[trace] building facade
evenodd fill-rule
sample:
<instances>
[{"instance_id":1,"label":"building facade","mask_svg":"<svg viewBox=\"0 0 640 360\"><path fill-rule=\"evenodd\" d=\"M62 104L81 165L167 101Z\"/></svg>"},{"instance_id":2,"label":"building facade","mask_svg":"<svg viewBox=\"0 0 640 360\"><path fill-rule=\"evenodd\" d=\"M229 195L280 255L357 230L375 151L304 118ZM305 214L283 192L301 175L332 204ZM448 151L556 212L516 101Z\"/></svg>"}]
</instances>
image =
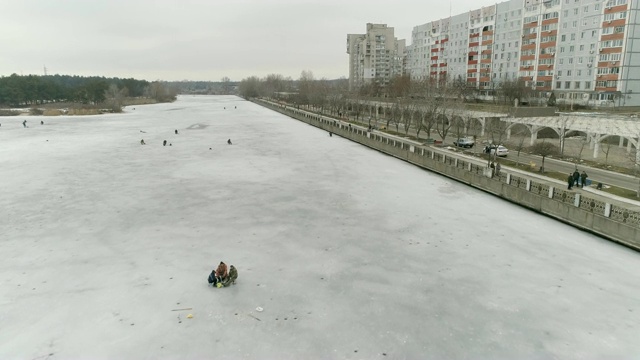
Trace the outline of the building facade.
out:
<instances>
[{"instance_id":1,"label":"building facade","mask_svg":"<svg viewBox=\"0 0 640 360\"><path fill-rule=\"evenodd\" d=\"M386 87L394 77L404 74L406 59L405 39L399 40L394 36L394 27L389 27L385 24L377 24L367 23L367 30L365 34L347 34L347 52L349 55L349 88L354 89L363 85L374 82L381 87Z\"/></svg>"},{"instance_id":2,"label":"building facade","mask_svg":"<svg viewBox=\"0 0 640 360\"><path fill-rule=\"evenodd\" d=\"M640 43L639 10L640 0L510 0L413 27L406 71L414 79L436 78L465 79L468 87L475 90L479 98L491 98L504 81L522 80L533 96L543 101L554 93L558 102L596 106L640 106Z\"/></svg>"}]
</instances>

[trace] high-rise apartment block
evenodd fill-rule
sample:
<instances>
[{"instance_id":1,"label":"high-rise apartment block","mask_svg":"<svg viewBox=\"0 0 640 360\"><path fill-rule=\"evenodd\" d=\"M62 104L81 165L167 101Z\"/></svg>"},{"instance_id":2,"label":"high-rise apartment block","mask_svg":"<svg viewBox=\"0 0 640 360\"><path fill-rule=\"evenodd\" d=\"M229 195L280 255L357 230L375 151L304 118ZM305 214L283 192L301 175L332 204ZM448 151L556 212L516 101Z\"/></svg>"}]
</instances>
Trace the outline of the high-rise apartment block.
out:
<instances>
[{"instance_id":1,"label":"high-rise apartment block","mask_svg":"<svg viewBox=\"0 0 640 360\"><path fill-rule=\"evenodd\" d=\"M367 83L374 82L383 87L388 85L391 80L395 77L403 74L404 70L405 52L405 40L398 40L394 35L394 28L389 27L385 24L375 24L367 23L367 34L347 34L347 52L349 55L349 85L350 89L361 86Z\"/></svg>"},{"instance_id":2,"label":"high-rise apartment block","mask_svg":"<svg viewBox=\"0 0 640 360\"><path fill-rule=\"evenodd\" d=\"M554 92L558 102L584 104L595 106L640 106L640 40L639 0L509 0L413 27L411 45L407 47L405 71L414 80L429 79L465 81L468 87L474 89L479 97L492 98L502 82L522 79L535 96L544 99ZM387 59L374 58L373 52L384 49L386 54L400 57L402 49L393 37L393 30L383 25L367 24L367 35L349 35L350 84L354 85L379 76L386 81L398 73L381 66ZM389 43L380 44L381 38L393 40Z\"/></svg>"}]
</instances>

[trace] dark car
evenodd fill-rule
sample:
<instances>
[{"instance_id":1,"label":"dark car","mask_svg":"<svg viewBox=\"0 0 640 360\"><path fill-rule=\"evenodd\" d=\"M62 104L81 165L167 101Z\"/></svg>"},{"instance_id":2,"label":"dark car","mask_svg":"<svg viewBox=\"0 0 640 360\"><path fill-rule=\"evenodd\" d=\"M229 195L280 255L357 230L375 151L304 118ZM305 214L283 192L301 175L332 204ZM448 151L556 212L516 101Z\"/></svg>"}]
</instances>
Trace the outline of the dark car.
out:
<instances>
[{"instance_id":1,"label":"dark car","mask_svg":"<svg viewBox=\"0 0 640 360\"><path fill-rule=\"evenodd\" d=\"M467 138L458 138L453 142L455 146L466 148L471 148L473 147L475 143L473 139Z\"/></svg>"}]
</instances>

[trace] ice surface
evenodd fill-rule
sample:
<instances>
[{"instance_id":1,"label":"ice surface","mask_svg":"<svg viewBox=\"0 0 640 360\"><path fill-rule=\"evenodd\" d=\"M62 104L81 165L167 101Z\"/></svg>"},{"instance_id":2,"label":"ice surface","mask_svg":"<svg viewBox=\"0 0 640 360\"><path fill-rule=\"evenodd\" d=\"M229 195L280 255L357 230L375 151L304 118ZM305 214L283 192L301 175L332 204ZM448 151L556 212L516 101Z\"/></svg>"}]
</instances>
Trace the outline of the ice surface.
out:
<instances>
[{"instance_id":1,"label":"ice surface","mask_svg":"<svg viewBox=\"0 0 640 360\"><path fill-rule=\"evenodd\" d=\"M22 128L23 117L4 118L0 132L0 359L212 358L307 359L461 359L640 358L640 254L357 144L234 97L181 96L176 103L131 107L122 115L47 118L43 126L29 118L29 128ZM207 287L207 275L222 260L239 268L238 285L222 289Z\"/></svg>"}]
</instances>

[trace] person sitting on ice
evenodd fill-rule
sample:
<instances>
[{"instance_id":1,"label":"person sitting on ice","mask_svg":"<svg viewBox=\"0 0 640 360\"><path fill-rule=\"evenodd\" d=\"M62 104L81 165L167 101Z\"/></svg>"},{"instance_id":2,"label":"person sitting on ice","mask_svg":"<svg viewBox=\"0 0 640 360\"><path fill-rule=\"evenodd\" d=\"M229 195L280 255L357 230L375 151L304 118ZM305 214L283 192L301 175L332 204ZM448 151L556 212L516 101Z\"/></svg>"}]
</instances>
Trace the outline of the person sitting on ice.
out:
<instances>
[{"instance_id":1,"label":"person sitting on ice","mask_svg":"<svg viewBox=\"0 0 640 360\"><path fill-rule=\"evenodd\" d=\"M143 139L141 139L140 143L141 145L145 145L145 143Z\"/></svg>"},{"instance_id":2,"label":"person sitting on ice","mask_svg":"<svg viewBox=\"0 0 640 360\"><path fill-rule=\"evenodd\" d=\"M235 280L236 280L238 276L237 269L233 266L235 265L230 265L229 272L227 278L222 281L222 285L223 287L227 287L233 284L235 284Z\"/></svg>"},{"instance_id":3,"label":"person sitting on ice","mask_svg":"<svg viewBox=\"0 0 640 360\"><path fill-rule=\"evenodd\" d=\"M222 287L222 281L226 279L228 275L227 268L226 264L225 263L221 261L216 270L212 271L213 272L209 275L208 282L213 286Z\"/></svg>"},{"instance_id":4,"label":"person sitting on ice","mask_svg":"<svg viewBox=\"0 0 640 360\"><path fill-rule=\"evenodd\" d=\"M232 145L232 143L230 139L228 139L227 143L230 145Z\"/></svg>"}]
</instances>

